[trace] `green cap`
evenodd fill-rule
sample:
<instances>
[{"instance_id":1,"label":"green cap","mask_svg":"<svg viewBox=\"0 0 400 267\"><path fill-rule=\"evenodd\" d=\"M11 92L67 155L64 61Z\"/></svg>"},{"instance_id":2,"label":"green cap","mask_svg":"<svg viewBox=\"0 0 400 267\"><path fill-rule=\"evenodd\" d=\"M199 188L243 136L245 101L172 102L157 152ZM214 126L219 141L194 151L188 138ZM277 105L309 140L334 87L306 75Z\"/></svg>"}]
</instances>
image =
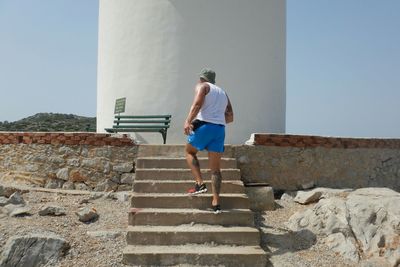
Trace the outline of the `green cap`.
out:
<instances>
[{"instance_id":1,"label":"green cap","mask_svg":"<svg viewBox=\"0 0 400 267\"><path fill-rule=\"evenodd\" d=\"M215 84L215 80L216 74L213 70L206 68L204 68L200 73L200 78L202 78L207 81L213 84Z\"/></svg>"}]
</instances>

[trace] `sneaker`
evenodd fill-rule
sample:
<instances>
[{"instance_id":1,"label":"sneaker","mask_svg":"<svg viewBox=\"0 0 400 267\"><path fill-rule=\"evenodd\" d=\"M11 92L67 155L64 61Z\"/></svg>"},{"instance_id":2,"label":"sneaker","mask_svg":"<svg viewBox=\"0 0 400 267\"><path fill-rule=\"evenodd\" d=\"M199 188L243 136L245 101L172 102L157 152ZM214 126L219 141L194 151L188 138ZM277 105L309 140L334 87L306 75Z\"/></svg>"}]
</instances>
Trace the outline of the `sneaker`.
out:
<instances>
[{"instance_id":1,"label":"sneaker","mask_svg":"<svg viewBox=\"0 0 400 267\"><path fill-rule=\"evenodd\" d=\"M207 189L205 183L204 183L200 185L199 186L196 182L194 188L189 189L188 192L190 195L194 195L207 192Z\"/></svg>"},{"instance_id":2,"label":"sneaker","mask_svg":"<svg viewBox=\"0 0 400 267\"><path fill-rule=\"evenodd\" d=\"M214 212L214 214L220 214L222 212L219 204L215 205L216 206L212 205L212 208Z\"/></svg>"}]
</instances>

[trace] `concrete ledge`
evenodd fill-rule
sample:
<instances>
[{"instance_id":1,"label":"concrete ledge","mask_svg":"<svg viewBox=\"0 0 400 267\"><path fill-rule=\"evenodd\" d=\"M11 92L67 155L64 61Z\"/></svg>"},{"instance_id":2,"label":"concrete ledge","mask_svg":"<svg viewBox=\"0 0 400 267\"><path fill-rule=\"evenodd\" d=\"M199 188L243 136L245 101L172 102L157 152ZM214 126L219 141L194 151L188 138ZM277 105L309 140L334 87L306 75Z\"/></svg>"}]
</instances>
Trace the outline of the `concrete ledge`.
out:
<instances>
[{"instance_id":1,"label":"concrete ledge","mask_svg":"<svg viewBox=\"0 0 400 267\"><path fill-rule=\"evenodd\" d=\"M353 138L333 137L329 137L306 135L273 134L258 133L254 133L246 144L255 145L289 147L307 148L310 147L339 148L377 148L400 149L400 139L374 138Z\"/></svg>"},{"instance_id":2,"label":"concrete ledge","mask_svg":"<svg viewBox=\"0 0 400 267\"><path fill-rule=\"evenodd\" d=\"M103 146L109 145L110 146L131 146L135 145L134 141L126 134L118 135L107 134L103 134L84 132L0 132L0 144L38 144L67 145L80 145Z\"/></svg>"}]
</instances>

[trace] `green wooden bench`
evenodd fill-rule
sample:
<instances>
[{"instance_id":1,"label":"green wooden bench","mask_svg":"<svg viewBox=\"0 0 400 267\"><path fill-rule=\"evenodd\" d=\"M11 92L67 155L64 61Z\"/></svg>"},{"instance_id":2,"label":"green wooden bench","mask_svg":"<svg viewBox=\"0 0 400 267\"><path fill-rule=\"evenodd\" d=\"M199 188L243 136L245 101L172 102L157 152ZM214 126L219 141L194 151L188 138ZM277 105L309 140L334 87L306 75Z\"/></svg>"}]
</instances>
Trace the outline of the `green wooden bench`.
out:
<instances>
[{"instance_id":1,"label":"green wooden bench","mask_svg":"<svg viewBox=\"0 0 400 267\"><path fill-rule=\"evenodd\" d=\"M137 116L115 115L113 127L111 128L105 128L106 131L110 133L127 132L158 132L162 134L164 144L166 143L167 131L170 126L171 119L172 115L155 115Z\"/></svg>"}]
</instances>

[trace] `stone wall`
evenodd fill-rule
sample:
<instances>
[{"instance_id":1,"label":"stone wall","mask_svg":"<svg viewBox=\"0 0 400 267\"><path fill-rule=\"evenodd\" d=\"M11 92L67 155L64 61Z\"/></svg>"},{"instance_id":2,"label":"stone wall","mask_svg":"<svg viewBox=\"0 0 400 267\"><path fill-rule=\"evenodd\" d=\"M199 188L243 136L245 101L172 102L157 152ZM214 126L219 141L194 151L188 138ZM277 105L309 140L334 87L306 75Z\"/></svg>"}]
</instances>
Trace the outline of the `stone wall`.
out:
<instances>
[{"instance_id":1,"label":"stone wall","mask_svg":"<svg viewBox=\"0 0 400 267\"><path fill-rule=\"evenodd\" d=\"M303 189L313 186L340 188L387 187L400 192L400 139L335 138L312 136L265 134L254 134L248 145L233 146L233 150L245 183L270 184L274 189L291 190ZM0 132L0 181L11 181L21 183L28 183L50 188L81 189L103 191L130 190L134 175L134 166L138 147L127 135L113 136L106 134L84 133L12 133Z\"/></svg>"},{"instance_id":2,"label":"stone wall","mask_svg":"<svg viewBox=\"0 0 400 267\"><path fill-rule=\"evenodd\" d=\"M34 185L50 188L59 188L104 191L131 190L134 173L134 163L137 153L137 147L131 139L126 135L115 137L108 134L82 133L11 133L1 132L0 137L0 181Z\"/></svg>"},{"instance_id":3,"label":"stone wall","mask_svg":"<svg viewBox=\"0 0 400 267\"><path fill-rule=\"evenodd\" d=\"M338 188L385 187L400 191L400 139L337 138L312 136L265 134L254 134L248 145L236 146L234 150L245 183L268 183L276 189L293 190L316 186Z\"/></svg>"}]
</instances>

